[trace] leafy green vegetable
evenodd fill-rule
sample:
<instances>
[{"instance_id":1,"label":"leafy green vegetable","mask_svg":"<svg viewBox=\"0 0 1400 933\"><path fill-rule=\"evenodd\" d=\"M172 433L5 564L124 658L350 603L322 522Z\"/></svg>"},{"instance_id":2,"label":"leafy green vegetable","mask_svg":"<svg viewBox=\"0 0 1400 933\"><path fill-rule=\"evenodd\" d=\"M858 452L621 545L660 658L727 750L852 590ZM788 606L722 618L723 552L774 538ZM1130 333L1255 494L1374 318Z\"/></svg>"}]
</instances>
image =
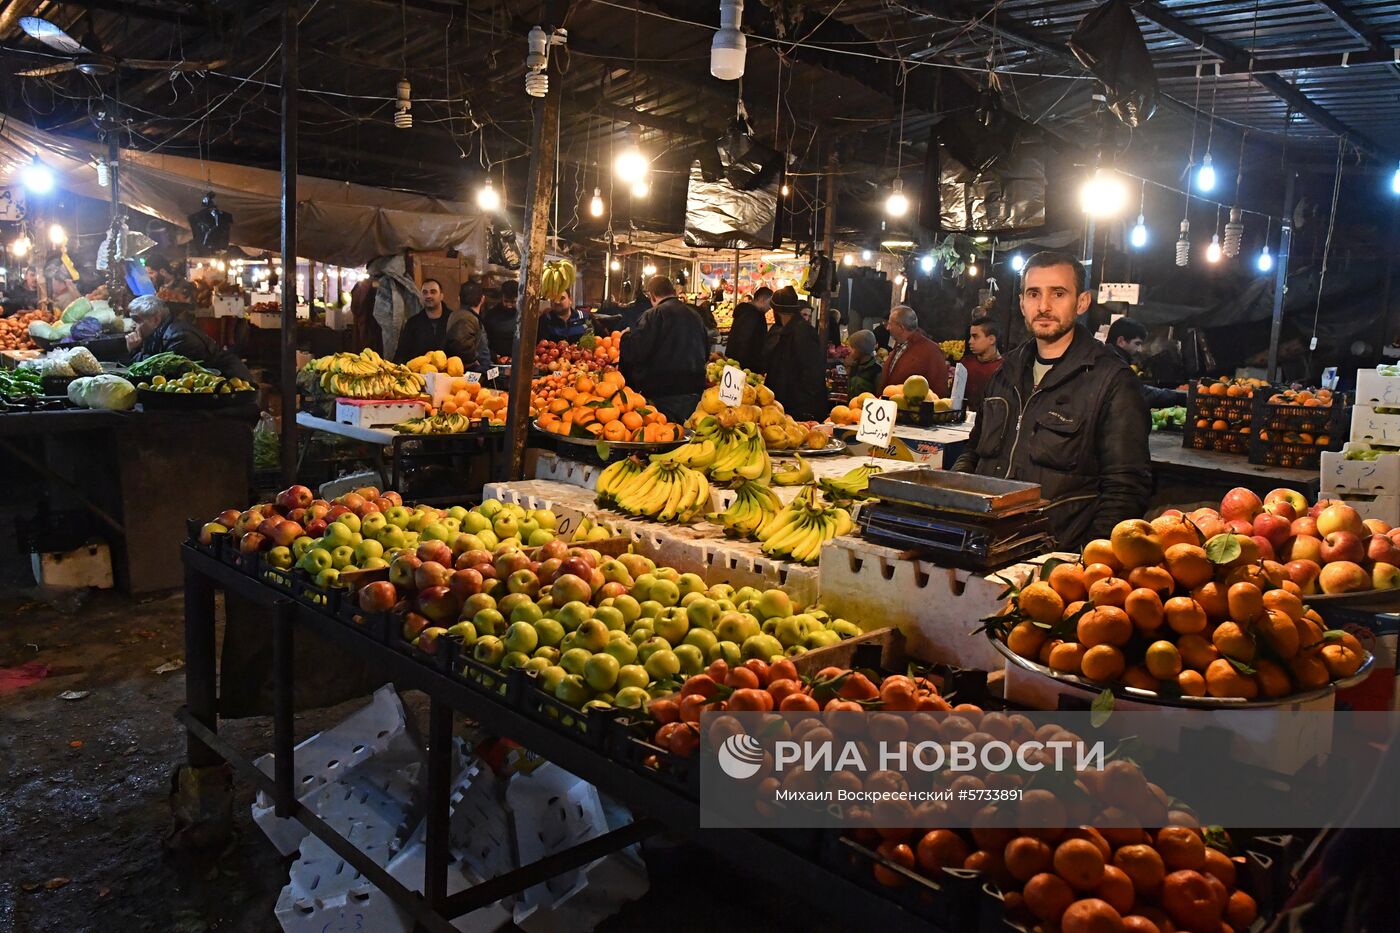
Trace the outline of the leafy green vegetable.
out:
<instances>
[{"instance_id":1,"label":"leafy green vegetable","mask_svg":"<svg viewBox=\"0 0 1400 933\"><path fill-rule=\"evenodd\" d=\"M137 362L128 367L128 375L135 379L145 379L160 375L170 378L179 376L188 372L211 373L212 371L187 358L182 355L166 351Z\"/></svg>"}]
</instances>

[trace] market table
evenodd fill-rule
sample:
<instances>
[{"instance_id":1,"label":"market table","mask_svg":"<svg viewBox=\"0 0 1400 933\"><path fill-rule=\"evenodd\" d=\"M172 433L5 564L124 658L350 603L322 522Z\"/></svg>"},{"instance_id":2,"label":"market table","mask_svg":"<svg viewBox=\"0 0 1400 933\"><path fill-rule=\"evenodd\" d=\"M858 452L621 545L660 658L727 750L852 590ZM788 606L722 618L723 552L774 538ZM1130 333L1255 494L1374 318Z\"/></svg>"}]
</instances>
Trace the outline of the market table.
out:
<instances>
[{"instance_id":1,"label":"market table","mask_svg":"<svg viewBox=\"0 0 1400 933\"><path fill-rule=\"evenodd\" d=\"M451 933L450 920L638 842L666 828L684 834L721 857L742 858L745 867L808 898L816 898L851 924L886 930L938 930L894 901L872 895L853 879L830 869L815 858L812 834L701 828L699 803L665 785L629 769L576 736L533 719L492 693L477 689L379 641L321 609L302 603L186 543L181 549L186 585L185 614L186 704L175 717L187 730L187 763L195 770L230 763L243 777L274 800L278 816L295 818L412 916L422 930ZM426 865L423 894L411 891L298 800L294 785L293 630L299 625L377 667L402 688L419 689L429 696ZM457 711L469 716L487 731L511 739L592 784L636 811L635 822L452 895L446 896L453 718ZM274 777L268 777L246 755L219 736L215 592L220 588L273 610L275 709L273 720Z\"/></svg>"},{"instance_id":2,"label":"market table","mask_svg":"<svg viewBox=\"0 0 1400 933\"><path fill-rule=\"evenodd\" d=\"M896 424L892 436L903 443L915 462L931 463L944 469L951 469L953 463L961 453L975 423L975 414L970 413L964 423L940 425L924 428L906 424ZM854 454L863 455L869 451L869 446L855 442L856 427L852 426L836 426L833 435L845 440ZM897 447L893 445L882 453L884 457L904 459ZM941 462L936 461L941 454Z\"/></svg>"},{"instance_id":3,"label":"market table","mask_svg":"<svg viewBox=\"0 0 1400 933\"><path fill-rule=\"evenodd\" d=\"M1211 500L1218 502L1229 489L1242 485L1262 491L1264 485L1296 489L1312 501L1317 498L1320 476L1319 471L1251 464L1246 457L1210 451L1189 449L1182 446L1182 435L1172 432L1153 432L1149 437L1149 449L1154 468L1155 486L1152 502L1154 506L1178 505L1193 502Z\"/></svg>"},{"instance_id":4,"label":"market table","mask_svg":"<svg viewBox=\"0 0 1400 933\"><path fill-rule=\"evenodd\" d=\"M46 490L40 513L81 510L91 516L101 534L110 540L115 581L119 588L134 594L180 586L183 578L173 542L183 539L189 515L215 515L230 502L247 501L252 481L252 430L257 418L256 406L250 404L218 410L198 411L117 411L74 409L0 413L0 449L13 462L25 464L43 478ZM81 540L54 550L77 547Z\"/></svg>"}]
</instances>

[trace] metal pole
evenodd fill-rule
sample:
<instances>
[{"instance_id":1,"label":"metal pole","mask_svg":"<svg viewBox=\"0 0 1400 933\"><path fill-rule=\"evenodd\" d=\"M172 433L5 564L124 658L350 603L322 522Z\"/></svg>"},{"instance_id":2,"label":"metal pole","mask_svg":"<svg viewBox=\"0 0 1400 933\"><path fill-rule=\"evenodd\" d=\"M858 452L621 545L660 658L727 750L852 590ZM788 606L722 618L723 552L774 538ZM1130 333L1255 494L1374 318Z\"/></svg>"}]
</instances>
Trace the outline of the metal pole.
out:
<instances>
[{"instance_id":1,"label":"metal pole","mask_svg":"<svg viewBox=\"0 0 1400 933\"><path fill-rule=\"evenodd\" d=\"M294 679L295 663L293 626L296 609L291 600L281 600L274 607L273 634L274 712L273 718L274 776L278 792L275 801L276 816L287 818L294 816L296 807L294 750L295 746L295 720Z\"/></svg>"},{"instance_id":2,"label":"metal pole","mask_svg":"<svg viewBox=\"0 0 1400 933\"><path fill-rule=\"evenodd\" d=\"M107 275L110 301L116 301L116 287L119 281L117 256L122 252L123 244L119 243L119 219L120 213L119 190L119 151L117 133L113 130L109 134L107 141L107 155L110 191L109 240L107 260L108 264Z\"/></svg>"},{"instance_id":3,"label":"metal pole","mask_svg":"<svg viewBox=\"0 0 1400 933\"><path fill-rule=\"evenodd\" d=\"M281 289L281 411L280 458L282 483L286 487L294 482L297 457L297 428L295 418L297 409L295 328L297 297L296 288L297 198L296 194L298 98L297 70L298 64L298 9L296 3L288 3L283 12L282 29L282 82L281 99L282 121L281 169L282 175L281 206L281 252L282 266Z\"/></svg>"},{"instance_id":4,"label":"metal pole","mask_svg":"<svg viewBox=\"0 0 1400 933\"><path fill-rule=\"evenodd\" d=\"M1280 234L1280 240L1276 266L1273 304L1268 359L1268 370L1267 377L1271 380L1275 378L1278 370L1278 353L1283 313L1283 309L1287 288L1287 279L1292 230L1292 216L1294 204L1295 175L1290 173L1286 180L1285 203Z\"/></svg>"},{"instance_id":5,"label":"metal pole","mask_svg":"<svg viewBox=\"0 0 1400 933\"><path fill-rule=\"evenodd\" d=\"M829 156L826 168L825 189L823 252L829 261L835 263L834 246L835 211L837 195L836 180L839 163L834 149ZM820 302L820 318L814 312L812 324L822 336L822 344L826 344L826 331L825 322L832 299L829 291L823 291Z\"/></svg>"},{"instance_id":6,"label":"metal pole","mask_svg":"<svg viewBox=\"0 0 1400 933\"><path fill-rule=\"evenodd\" d=\"M554 195L554 162L558 139L558 118L560 103L560 80L551 55L549 89L544 99L535 103L531 150L528 228L525 263L526 273L513 353L507 424L509 443L509 477L516 479L524 476L524 454L530 423L529 407L533 370L534 347L537 339L540 310L539 292L547 240L549 211Z\"/></svg>"}]
</instances>

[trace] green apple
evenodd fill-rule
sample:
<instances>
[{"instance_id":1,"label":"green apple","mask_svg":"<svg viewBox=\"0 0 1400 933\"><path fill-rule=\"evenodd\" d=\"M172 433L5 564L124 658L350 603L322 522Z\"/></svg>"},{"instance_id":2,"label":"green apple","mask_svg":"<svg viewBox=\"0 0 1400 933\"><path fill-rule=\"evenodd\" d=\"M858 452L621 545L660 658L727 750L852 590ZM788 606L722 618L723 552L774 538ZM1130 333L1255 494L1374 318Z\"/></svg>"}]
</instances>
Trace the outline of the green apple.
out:
<instances>
[{"instance_id":1,"label":"green apple","mask_svg":"<svg viewBox=\"0 0 1400 933\"><path fill-rule=\"evenodd\" d=\"M338 524L346 526L350 533L360 533L362 527L361 518L352 512L347 512L339 515L331 524L332 526Z\"/></svg>"},{"instance_id":2,"label":"green apple","mask_svg":"<svg viewBox=\"0 0 1400 933\"><path fill-rule=\"evenodd\" d=\"M383 558L384 548L381 542L372 538L366 538L356 545L354 551L356 562L361 564L372 558Z\"/></svg>"},{"instance_id":3,"label":"green apple","mask_svg":"<svg viewBox=\"0 0 1400 933\"><path fill-rule=\"evenodd\" d=\"M524 540L528 541L529 536L540 529L539 524L535 519L528 517L517 519L517 536Z\"/></svg>"},{"instance_id":4,"label":"green apple","mask_svg":"<svg viewBox=\"0 0 1400 933\"><path fill-rule=\"evenodd\" d=\"M407 528L413 514L411 510L402 506L393 506L383 513L388 524L402 530Z\"/></svg>"},{"instance_id":5,"label":"green apple","mask_svg":"<svg viewBox=\"0 0 1400 933\"><path fill-rule=\"evenodd\" d=\"M479 611L472 617L471 621L479 635L486 635L497 636L504 633L507 627L506 621L500 611L496 609L484 609Z\"/></svg>"},{"instance_id":6,"label":"green apple","mask_svg":"<svg viewBox=\"0 0 1400 933\"><path fill-rule=\"evenodd\" d=\"M470 595L464 603L462 618L469 618L484 609L498 609L496 598L483 592Z\"/></svg>"},{"instance_id":7,"label":"green apple","mask_svg":"<svg viewBox=\"0 0 1400 933\"><path fill-rule=\"evenodd\" d=\"M592 652L602 651L609 642L608 629L604 623L595 618L584 621L577 629L577 645Z\"/></svg>"},{"instance_id":8,"label":"green apple","mask_svg":"<svg viewBox=\"0 0 1400 933\"><path fill-rule=\"evenodd\" d=\"M377 557L367 559L360 563L359 568L362 570L368 570L381 569L389 567L389 562L383 558Z\"/></svg>"},{"instance_id":9,"label":"green apple","mask_svg":"<svg viewBox=\"0 0 1400 933\"><path fill-rule=\"evenodd\" d=\"M654 637L654 632L649 624L643 625L638 624L631 629L628 633L629 639L635 644L639 645Z\"/></svg>"},{"instance_id":10,"label":"green apple","mask_svg":"<svg viewBox=\"0 0 1400 933\"><path fill-rule=\"evenodd\" d=\"M719 619L723 614L717 601L708 597L700 596L687 607L687 615L690 627L713 631Z\"/></svg>"},{"instance_id":11,"label":"green apple","mask_svg":"<svg viewBox=\"0 0 1400 933\"><path fill-rule=\"evenodd\" d=\"M651 681L651 677L643 666L633 663L622 665L619 671L616 682L616 688L620 691L628 687L645 688Z\"/></svg>"},{"instance_id":12,"label":"green apple","mask_svg":"<svg viewBox=\"0 0 1400 933\"><path fill-rule=\"evenodd\" d=\"M593 617L604 623L610 631L621 632L625 630L626 624L623 613L614 606L601 606L593 612Z\"/></svg>"},{"instance_id":13,"label":"green apple","mask_svg":"<svg viewBox=\"0 0 1400 933\"><path fill-rule=\"evenodd\" d=\"M459 522L463 521L470 512L466 507L459 506L453 506L447 509L447 516Z\"/></svg>"},{"instance_id":14,"label":"green apple","mask_svg":"<svg viewBox=\"0 0 1400 933\"><path fill-rule=\"evenodd\" d=\"M526 601L518 604L511 611L509 619L512 624L522 622L532 624L538 622L544 617L538 605L533 602Z\"/></svg>"},{"instance_id":15,"label":"green apple","mask_svg":"<svg viewBox=\"0 0 1400 933\"><path fill-rule=\"evenodd\" d=\"M784 656L790 658L796 658L808 652L809 648L804 645L794 645L785 649Z\"/></svg>"},{"instance_id":16,"label":"green apple","mask_svg":"<svg viewBox=\"0 0 1400 933\"><path fill-rule=\"evenodd\" d=\"M697 591L684 593L681 598L679 604L683 608L687 608L694 603L702 599L708 598L705 593Z\"/></svg>"},{"instance_id":17,"label":"green apple","mask_svg":"<svg viewBox=\"0 0 1400 933\"><path fill-rule=\"evenodd\" d=\"M700 649L708 659L710 650L719 640L713 631L701 628L692 628L686 634L682 644L692 645Z\"/></svg>"},{"instance_id":18,"label":"green apple","mask_svg":"<svg viewBox=\"0 0 1400 933\"><path fill-rule=\"evenodd\" d=\"M483 549L492 552L497 548L500 542L497 536L491 529L487 528L475 533L481 541L483 545Z\"/></svg>"},{"instance_id":19,"label":"green apple","mask_svg":"<svg viewBox=\"0 0 1400 933\"><path fill-rule=\"evenodd\" d=\"M478 535L482 532L491 528L491 519L477 511L469 511L461 520L462 531L471 534Z\"/></svg>"},{"instance_id":20,"label":"green apple","mask_svg":"<svg viewBox=\"0 0 1400 933\"><path fill-rule=\"evenodd\" d=\"M651 587L659 580L653 573L645 573L636 577L630 591L632 596L639 601L645 601L649 599Z\"/></svg>"},{"instance_id":21,"label":"green apple","mask_svg":"<svg viewBox=\"0 0 1400 933\"><path fill-rule=\"evenodd\" d=\"M341 570L354 564L356 553L354 547L347 545L335 547L331 552L332 562L332 566L337 570Z\"/></svg>"},{"instance_id":22,"label":"green apple","mask_svg":"<svg viewBox=\"0 0 1400 933\"><path fill-rule=\"evenodd\" d=\"M740 644L730 641L721 641L708 650L706 656L707 662L712 663L716 660L723 659L730 668L740 665L744 659Z\"/></svg>"},{"instance_id":23,"label":"green apple","mask_svg":"<svg viewBox=\"0 0 1400 933\"><path fill-rule=\"evenodd\" d=\"M489 519L494 518L495 515L506 508L506 504L499 500L494 498L485 499L474 510Z\"/></svg>"},{"instance_id":24,"label":"green apple","mask_svg":"<svg viewBox=\"0 0 1400 933\"><path fill-rule=\"evenodd\" d=\"M475 626L470 621L459 621L447 629L447 635L460 643L463 648L470 648L474 646L477 640L477 632Z\"/></svg>"},{"instance_id":25,"label":"green apple","mask_svg":"<svg viewBox=\"0 0 1400 933\"><path fill-rule=\"evenodd\" d=\"M274 546L264 556L264 560L269 566L280 569L290 569L294 566L295 558L290 548L286 546Z\"/></svg>"},{"instance_id":26,"label":"green apple","mask_svg":"<svg viewBox=\"0 0 1400 933\"><path fill-rule=\"evenodd\" d=\"M803 616L797 615L776 619L772 633L785 648L804 643L810 632ZM767 620L764 624L766 633Z\"/></svg>"},{"instance_id":27,"label":"green apple","mask_svg":"<svg viewBox=\"0 0 1400 933\"><path fill-rule=\"evenodd\" d=\"M757 599L762 595L760 591L753 587L749 586L744 586L735 591L730 598L737 604L748 601Z\"/></svg>"},{"instance_id":28,"label":"green apple","mask_svg":"<svg viewBox=\"0 0 1400 933\"><path fill-rule=\"evenodd\" d=\"M680 599L680 591L677 584L668 580L659 580L650 587L648 594L649 600L657 602L663 607L677 606Z\"/></svg>"},{"instance_id":29,"label":"green apple","mask_svg":"<svg viewBox=\"0 0 1400 933\"><path fill-rule=\"evenodd\" d=\"M670 651L671 647L670 643L658 636L650 638L638 645L638 657L644 665L652 655L661 651Z\"/></svg>"},{"instance_id":30,"label":"green apple","mask_svg":"<svg viewBox=\"0 0 1400 933\"><path fill-rule=\"evenodd\" d=\"M508 651L502 659L500 666L502 670L510 670L522 668L530 661L530 656L524 652L514 651Z\"/></svg>"},{"instance_id":31,"label":"green apple","mask_svg":"<svg viewBox=\"0 0 1400 933\"><path fill-rule=\"evenodd\" d=\"M717 600L722 599L727 599L732 600L735 593L735 588L731 585L727 583L719 583L710 587L708 591L710 597Z\"/></svg>"},{"instance_id":32,"label":"green apple","mask_svg":"<svg viewBox=\"0 0 1400 933\"><path fill-rule=\"evenodd\" d=\"M310 574L315 575L332 568L333 560L330 551L322 547L316 546L305 552L298 566Z\"/></svg>"},{"instance_id":33,"label":"green apple","mask_svg":"<svg viewBox=\"0 0 1400 933\"><path fill-rule=\"evenodd\" d=\"M508 651L523 653L527 656L539 646L539 638L534 626L530 622L520 621L513 621L507 629L503 639Z\"/></svg>"},{"instance_id":34,"label":"green apple","mask_svg":"<svg viewBox=\"0 0 1400 933\"><path fill-rule=\"evenodd\" d=\"M523 666L525 670L535 674L539 674L552 666L552 661L548 658L536 655L531 657Z\"/></svg>"},{"instance_id":35,"label":"green apple","mask_svg":"<svg viewBox=\"0 0 1400 933\"><path fill-rule=\"evenodd\" d=\"M557 529L558 521L557 517L551 510L531 510L528 514L530 518L537 522L539 528L546 530L553 531Z\"/></svg>"},{"instance_id":36,"label":"green apple","mask_svg":"<svg viewBox=\"0 0 1400 933\"><path fill-rule=\"evenodd\" d=\"M657 651L645 660L644 669L655 680L661 680L673 677L680 672L680 662L676 654L668 649Z\"/></svg>"},{"instance_id":37,"label":"green apple","mask_svg":"<svg viewBox=\"0 0 1400 933\"><path fill-rule=\"evenodd\" d=\"M625 621L629 625L641 616L641 609L639 601L631 594L624 594L614 598L614 605L622 614Z\"/></svg>"},{"instance_id":38,"label":"green apple","mask_svg":"<svg viewBox=\"0 0 1400 933\"><path fill-rule=\"evenodd\" d=\"M707 589L705 582L698 574L688 572L680 575L679 579L676 582L682 596L692 593L705 593Z\"/></svg>"},{"instance_id":39,"label":"green apple","mask_svg":"<svg viewBox=\"0 0 1400 933\"><path fill-rule=\"evenodd\" d=\"M839 643L842 639L840 635L836 632L824 629L818 629L809 633L803 644L806 648L812 648L827 647Z\"/></svg>"},{"instance_id":40,"label":"green apple","mask_svg":"<svg viewBox=\"0 0 1400 933\"><path fill-rule=\"evenodd\" d=\"M338 586L339 570L334 568L328 568L319 572L315 578L314 583L318 588L327 589L333 587Z\"/></svg>"},{"instance_id":41,"label":"green apple","mask_svg":"<svg viewBox=\"0 0 1400 933\"><path fill-rule=\"evenodd\" d=\"M543 690L553 695L558 685L569 673L556 664L546 668L541 675L539 687Z\"/></svg>"},{"instance_id":42,"label":"green apple","mask_svg":"<svg viewBox=\"0 0 1400 933\"><path fill-rule=\"evenodd\" d=\"M534 658L541 658L546 660L551 664L556 664L561 656L561 652L558 647L542 646L536 649L532 656Z\"/></svg>"},{"instance_id":43,"label":"green apple","mask_svg":"<svg viewBox=\"0 0 1400 933\"><path fill-rule=\"evenodd\" d=\"M506 654L506 649L502 639L493 635L480 635L473 647L473 657L480 663L493 667L498 666ZM477 626L478 632L482 629Z\"/></svg>"},{"instance_id":44,"label":"green apple","mask_svg":"<svg viewBox=\"0 0 1400 933\"><path fill-rule=\"evenodd\" d=\"M460 531L460 521L449 516L441 519L440 524L446 527L451 534L451 537L454 541Z\"/></svg>"},{"instance_id":45,"label":"green apple","mask_svg":"<svg viewBox=\"0 0 1400 933\"><path fill-rule=\"evenodd\" d=\"M565 629L558 620L551 618L543 618L533 623L540 645L548 647L557 647L565 634Z\"/></svg>"},{"instance_id":46,"label":"green apple","mask_svg":"<svg viewBox=\"0 0 1400 933\"><path fill-rule=\"evenodd\" d=\"M660 580L666 580L677 584L679 590L680 572L674 568L667 566L658 566L653 572L656 577Z\"/></svg>"},{"instance_id":47,"label":"green apple","mask_svg":"<svg viewBox=\"0 0 1400 933\"><path fill-rule=\"evenodd\" d=\"M662 616L656 619L654 627L657 636L663 638L671 645L681 644L688 630L689 625L686 611L678 607L674 607L663 612Z\"/></svg>"},{"instance_id":48,"label":"green apple","mask_svg":"<svg viewBox=\"0 0 1400 933\"><path fill-rule=\"evenodd\" d=\"M316 539L303 535L293 541L291 548L294 558L299 562L305 555L310 550L316 545Z\"/></svg>"},{"instance_id":49,"label":"green apple","mask_svg":"<svg viewBox=\"0 0 1400 933\"><path fill-rule=\"evenodd\" d=\"M321 540L328 550L337 547L351 545L355 531L347 524L343 523L338 519L346 517L343 513L337 520L328 525ZM353 518L353 514L346 512Z\"/></svg>"},{"instance_id":50,"label":"green apple","mask_svg":"<svg viewBox=\"0 0 1400 933\"><path fill-rule=\"evenodd\" d=\"M642 602L639 607L640 611L640 618L645 619L654 619L659 616L665 607L661 603L654 600L649 599Z\"/></svg>"},{"instance_id":51,"label":"green apple","mask_svg":"<svg viewBox=\"0 0 1400 933\"><path fill-rule=\"evenodd\" d=\"M610 558L603 561L598 568L603 575L605 582L619 582L630 590L635 583L625 565L615 558Z\"/></svg>"},{"instance_id":52,"label":"green apple","mask_svg":"<svg viewBox=\"0 0 1400 933\"><path fill-rule=\"evenodd\" d=\"M625 637L610 640L604 651L615 658L620 665L632 665L638 656L638 647Z\"/></svg>"},{"instance_id":53,"label":"green apple","mask_svg":"<svg viewBox=\"0 0 1400 933\"><path fill-rule=\"evenodd\" d=\"M706 663L704 653L701 648L688 644L682 644L674 647L673 652L680 665L680 672L687 676L700 673L704 668Z\"/></svg>"},{"instance_id":54,"label":"green apple","mask_svg":"<svg viewBox=\"0 0 1400 933\"><path fill-rule=\"evenodd\" d=\"M407 547L408 539L403 529L395 525L391 524L382 529L377 539L387 550L402 549Z\"/></svg>"},{"instance_id":55,"label":"green apple","mask_svg":"<svg viewBox=\"0 0 1400 933\"><path fill-rule=\"evenodd\" d=\"M513 515L505 514L497 516L492 525L492 529L498 538L503 538L517 537L519 530L519 521Z\"/></svg>"},{"instance_id":56,"label":"green apple","mask_svg":"<svg viewBox=\"0 0 1400 933\"><path fill-rule=\"evenodd\" d=\"M529 533L526 542L530 547L540 547L548 543L553 540L555 536L553 532L545 529L537 529Z\"/></svg>"},{"instance_id":57,"label":"green apple","mask_svg":"<svg viewBox=\"0 0 1400 933\"><path fill-rule=\"evenodd\" d=\"M618 660L609 654L605 653L596 653L586 662L583 675L590 688L599 691L611 690L615 683L621 666Z\"/></svg>"},{"instance_id":58,"label":"green apple","mask_svg":"<svg viewBox=\"0 0 1400 933\"><path fill-rule=\"evenodd\" d=\"M844 619L835 619L825 625L827 629L836 633L843 638L847 638L854 637L861 634L861 630L859 626L854 623Z\"/></svg>"},{"instance_id":59,"label":"green apple","mask_svg":"<svg viewBox=\"0 0 1400 933\"><path fill-rule=\"evenodd\" d=\"M774 657L783 655L783 645L772 635L758 634L750 637L743 642L741 649L744 659L754 658L768 662Z\"/></svg>"},{"instance_id":60,"label":"green apple","mask_svg":"<svg viewBox=\"0 0 1400 933\"><path fill-rule=\"evenodd\" d=\"M562 702L575 707L581 707L591 698L591 691L582 677L577 674L569 674L561 680L554 690L555 697Z\"/></svg>"},{"instance_id":61,"label":"green apple","mask_svg":"<svg viewBox=\"0 0 1400 933\"><path fill-rule=\"evenodd\" d=\"M559 663L568 673L582 675L586 665L593 653L583 648L574 647L564 651L560 658Z\"/></svg>"},{"instance_id":62,"label":"green apple","mask_svg":"<svg viewBox=\"0 0 1400 933\"><path fill-rule=\"evenodd\" d=\"M595 617L595 609L582 601L574 600L563 605L557 611L558 620L566 632L576 631L582 624Z\"/></svg>"},{"instance_id":63,"label":"green apple","mask_svg":"<svg viewBox=\"0 0 1400 933\"><path fill-rule=\"evenodd\" d=\"M360 533L367 538L378 538L389 525L383 513L373 512L364 516L361 520Z\"/></svg>"},{"instance_id":64,"label":"green apple","mask_svg":"<svg viewBox=\"0 0 1400 933\"><path fill-rule=\"evenodd\" d=\"M618 688L613 704L622 709L641 709L651 699L644 689L644 685L631 685Z\"/></svg>"},{"instance_id":65,"label":"green apple","mask_svg":"<svg viewBox=\"0 0 1400 933\"><path fill-rule=\"evenodd\" d=\"M424 526L420 534L420 540L424 541L429 540L438 540L446 543L451 541L455 534L451 529L441 522L433 522Z\"/></svg>"},{"instance_id":66,"label":"green apple","mask_svg":"<svg viewBox=\"0 0 1400 933\"><path fill-rule=\"evenodd\" d=\"M749 637L760 634L761 630L757 620L753 616L735 611L725 613L719 617L714 628L716 636L722 641L731 641L741 645Z\"/></svg>"},{"instance_id":67,"label":"green apple","mask_svg":"<svg viewBox=\"0 0 1400 933\"><path fill-rule=\"evenodd\" d=\"M765 591L759 596L757 608L759 616L764 619L778 617L786 617L795 614L791 599L784 591L776 589L770 589Z\"/></svg>"}]
</instances>

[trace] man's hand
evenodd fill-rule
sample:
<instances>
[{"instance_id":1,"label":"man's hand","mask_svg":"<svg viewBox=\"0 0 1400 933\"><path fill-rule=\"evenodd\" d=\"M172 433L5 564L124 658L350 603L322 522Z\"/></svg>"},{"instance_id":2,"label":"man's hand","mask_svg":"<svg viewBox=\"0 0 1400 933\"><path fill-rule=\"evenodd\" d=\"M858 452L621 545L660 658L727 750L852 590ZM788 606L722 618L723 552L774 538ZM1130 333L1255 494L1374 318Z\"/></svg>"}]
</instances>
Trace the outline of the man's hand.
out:
<instances>
[{"instance_id":1,"label":"man's hand","mask_svg":"<svg viewBox=\"0 0 1400 933\"><path fill-rule=\"evenodd\" d=\"M143 339L139 330L133 330L125 335L125 342L129 351L134 351L142 345Z\"/></svg>"}]
</instances>

